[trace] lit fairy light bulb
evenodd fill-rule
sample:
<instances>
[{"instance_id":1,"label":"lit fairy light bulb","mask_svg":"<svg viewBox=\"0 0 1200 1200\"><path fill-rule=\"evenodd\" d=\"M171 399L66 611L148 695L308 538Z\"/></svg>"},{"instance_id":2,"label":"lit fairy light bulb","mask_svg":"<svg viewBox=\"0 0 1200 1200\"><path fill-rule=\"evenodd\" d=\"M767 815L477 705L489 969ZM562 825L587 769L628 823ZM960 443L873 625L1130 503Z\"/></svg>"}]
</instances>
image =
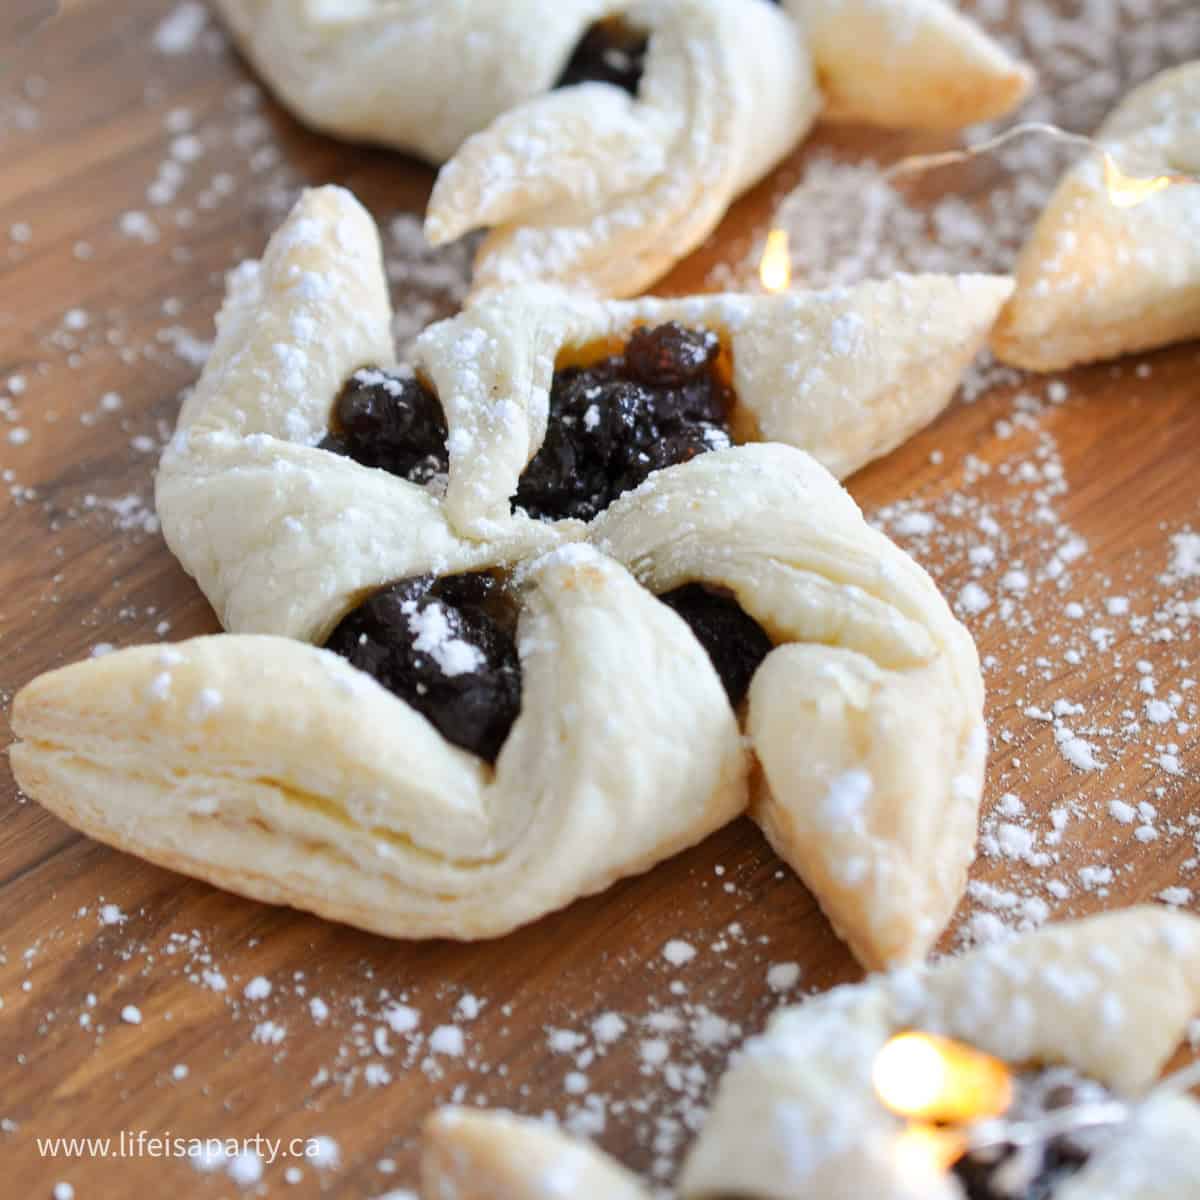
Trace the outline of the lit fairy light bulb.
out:
<instances>
[{"instance_id":1,"label":"lit fairy light bulb","mask_svg":"<svg viewBox=\"0 0 1200 1200\"><path fill-rule=\"evenodd\" d=\"M920 1180L943 1175L966 1153L969 1144L967 1138L961 1131L912 1122L896 1136L894 1150L896 1166L906 1179Z\"/></svg>"},{"instance_id":2,"label":"lit fairy light bulb","mask_svg":"<svg viewBox=\"0 0 1200 1200\"><path fill-rule=\"evenodd\" d=\"M1191 182L1188 176L1161 175L1149 177L1132 176L1125 173L1106 150L1102 156L1105 186L1111 203L1117 208L1127 208L1135 206L1157 193L1177 182Z\"/></svg>"},{"instance_id":3,"label":"lit fairy light bulb","mask_svg":"<svg viewBox=\"0 0 1200 1200\"><path fill-rule=\"evenodd\" d=\"M773 229L768 233L759 267L760 281L764 290L772 295L787 291L791 281L791 268L789 242L787 231L780 229Z\"/></svg>"},{"instance_id":4,"label":"lit fairy light bulb","mask_svg":"<svg viewBox=\"0 0 1200 1200\"><path fill-rule=\"evenodd\" d=\"M1001 1061L951 1039L909 1031L889 1040L876 1056L872 1073L875 1090L882 1103L895 1113L913 1120L961 1124L999 1116L1007 1110L1012 1100L1012 1085L1010 1071Z\"/></svg>"},{"instance_id":5,"label":"lit fairy light bulb","mask_svg":"<svg viewBox=\"0 0 1200 1200\"><path fill-rule=\"evenodd\" d=\"M1200 178L1189 174L1178 173L1144 176L1129 174L1120 166L1110 152L1094 139L1043 122L1028 122L1016 125L989 139L968 148L932 154L910 156L900 160L884 172L884 179L967 162L995 150L1017 138L1032 135L1044 136L1058 142L1082 148L1101 157L1107 195L1114 207L1127 208L1136 206L1169 186L1183 184L1200 184Z\"/></svg>"}]
</instances>

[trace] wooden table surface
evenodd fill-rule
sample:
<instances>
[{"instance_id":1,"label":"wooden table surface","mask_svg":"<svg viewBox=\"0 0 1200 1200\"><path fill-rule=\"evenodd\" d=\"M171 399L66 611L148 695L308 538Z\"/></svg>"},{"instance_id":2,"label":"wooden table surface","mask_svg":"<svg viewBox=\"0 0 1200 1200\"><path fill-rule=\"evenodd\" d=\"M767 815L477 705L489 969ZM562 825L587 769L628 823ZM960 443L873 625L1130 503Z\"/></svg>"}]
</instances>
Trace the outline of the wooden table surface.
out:
<instances>
[{"instance_id":1,"label":"wooden table surface","mask_svg":"<svg viewBox=\"0 0 1200 1200\"><path fill-rule=\"evenodd\" d=\"M338 1162L267 1164L260 1187L273 1195L372 1197L415 1183L415 1132L424 1113L451 1097L564 1116L639 1170L670 1170L731 1047L781 1002L860 975L809 896L744 820L676 859L502 940L476 945L390 942L293 912L244 901L92 843L23 798L0 768L0 1193L35 1198L68 1181L81 1200L138 1193L216 1197L240 1191L227 1171L201 1172L178 1158L47 1152L37 1139L169 1133L184 1138L333 1138ZM381 219L420 211L433 174L400 156L311 136L248 84L251 77L213 25L188 28L203 10L167 0L74 3L48 24L54 3L10 0L0 18L0 385L0 702L40 671L87 655L93 646L179 639L217 629L212 612L156 535L151 504L153 463L205 348L225 269L257 252L299 184L333 180L352 186ZM1200 751L1192 680L1200 676L1200 545L1186 536L1200 525L1200 349L1190 344L1044 381L992 370L930 430L849 482L858 501L931 569L976 634L986 666L993 747L980 860L948 949L1016 927L1161 897L1188 904L1197 846ZM827 129L736 208L712 241L662 285L672 292L702 287L715 263L742 264L781 195L819 155L897 154L918 140ZM391 235L397 304L426 318L452 311L456 291L431 268L412 272L402 241L410 220ZM987 170L922 181L920 195L987 188ZM415 1033L390 1031L381 1014L397 1000L420 1012ZM619 1014L625 1031L609 1043L591 1034L594 1018ZM1198 48L1177 36L1150 56L1160 66ZM1086 742L1098 767L1084 772L1067 760ZM687 942L695 957L662 952L672 938ZM262 975L273 987L261 1000L245 984ZM1156 6L1177 22L1189 0Z\"/></svg>"}]
</instances>

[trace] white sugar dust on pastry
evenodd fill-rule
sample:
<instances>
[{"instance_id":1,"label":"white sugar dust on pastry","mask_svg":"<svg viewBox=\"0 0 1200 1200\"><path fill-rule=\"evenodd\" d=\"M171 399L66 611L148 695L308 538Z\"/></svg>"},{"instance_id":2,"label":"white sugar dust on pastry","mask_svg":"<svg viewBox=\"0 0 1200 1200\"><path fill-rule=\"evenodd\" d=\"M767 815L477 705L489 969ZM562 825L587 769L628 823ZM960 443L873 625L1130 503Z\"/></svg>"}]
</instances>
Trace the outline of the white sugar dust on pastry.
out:
<instances>
[{"instance_id":1,"label":"white sugar dust on pastry","mask_svg":"<svg viewBox=\"0 0 1200 1200\"><path fill-rule=\"evenodd\" d=\"M910 969L835 990L775 1014L763 1035L750 1040L731 1064L674 1188L681 1200L737 1195L750 1200L1154 1200L1189 1200L1200 1193L1200 1104L1169 1081L1154 1083L1200 1007L1200 922L1189 916L1142 908L1054 927L926 969ZM507 1115L444 1109L426 1125L422 1182L428 1194L503 1195L511 1200L542 1200L566 1193L583 1200L653 1194L599 1149L534 1122Z\"/></svg>"},{"instance_id":2,"label":"white sugar dust on pastry","mask_svg":"<svg viewBox=\"0 0 1200 1200\"><path fill-rule=\"evenodd\" d=\"M724 1077L706 1125L682 1168L681 1195L739 1194L754 1197L852 1197L882 1195L921 1200L962 1200L968 1184L985 1200L1021 1200L1032 1195L1054 1200L1182 1200L1200 1186L1200 1104L1168 1092L1139 1105L1200 1007L1200 921L1146 907L1048 929L923 970L903 972L834 991L777 1015ZM1106 1092L1130 1105L1127 1119L1052 1150L1044 1163L1019 1164L1005 1153L990 1167L983 1155L951 1153L949 1164L930 1151L912 1153L921 1113L880 1091L879 1057L891 1038L905 1032L949 1036L1008 1065L1014 1095L1036 1090L1043 1072L1066 1089L1071 1106ZM1013 1183L1023 1165L1025 1186L1002 1190L1006 1172Z\"/></svg>"},{"instance_id":3,"label":"white sugar dust on pastry","mask_svg":"<svg viewBox=\"0 0 1200 1200\"><path fill-rule=\"evenodd\" d=\"M341 137L384 144L440 164L467 138L514 106L551 88L587 26L624 6L617 0L441 0L434 4L371 0L214 0L240 48L284 104L311 126Z\"/></svg>"},{"instance_id":4,"label":"white sugar dust on pastry","mask_svg":"<svg viewBox=\"0 0 1200 1200\"><path fill-rule=\"evenodd\" d=\"M376 387L422 395L410 373L394 372L390 303L377 234L370 217L346 191L326 188L306 193L272 239L262 261L245 264L232 273L212 352L195 390L182 409L175 436L164 454L156 482L157 509L167 543L207 596L227 630L246 633L267 632L321 642L356 601L372 589L415 576L457 572L511 560L557 541L556 533L538 522L519 519L496 531L491 541L471 543L456 536L436 498L436 465L428 463L430 445L409 456L407 475L392 474L316 447L328 435L334 404L349 382L358 394Z\"/></svg>"},{"instance_id":5,"label":"white sugar dust on pastry","mask_svg":"<svg viewBox=\"0 0 1200 1200\"><path fill-rule=\"evenodd\" d=\"M584 1141L566 1137L545 1123L500 1112L479 1112L464 1108L443 1108L430 1118L423 1131L421 1170L423 1194L429 1197L452 1197L456 1200L551 1200L558 1197L571 1197L575 1200L650 1200L651 1191L631 1172Z\"/></svg>"},{"instance_id":6,"label":"white sugar dust on pastry","mask_svg":"<svg viewBox=\"0 0 1200 1200\"><path fill-rule=\"evenodd\" d=\"M799 25L767 0L663 0L628 7L626 24L648 38L644 69L632 95L602 78L556 90L516 108L467 141L440 173L428 206L426 234L435 246L481 226L492 228L476 258L475 291L540 279L601 296L634 295L707 238L736 196L768 173L806 133L820 109L808 48Z\"/></svg>"},{"instance_id":7,"label":"white sugar dust on pastry","mask_svg":"<svg viewBox=\"0 0 1200 1200\"><path fill-rule=\"evenodd\" d=\"M1017 289L997 325L991 343L1002 361L1034 370L1055 370L1200 336L1200 182L1179 182L1180 175L1200 176L1200 140L1195 115L1200 103L1200 62L1165 71L1129 94L1095 134L1108 157L1088 156L1061 181L1018 258ZM1166 186L1146 186L1145 180L1166 179Z\"/></svg>"},{"instance_id":8,"label":"white sugar dust on pastry","mask_svg":"<svg viewBox=\"0 0 1200 1200\"><path fill-rule=\"evenodd\" d=\"M535 511L548 460L563 454L561 422L587 419L594 396L594 420L607 422L609 407L627 400L626 383L653 392L665 383L689 393L671 404L691 405L707 364L697 355L694 372L639 370L634 358L662 357L670 340L704 339L723 400L709 403L703 419L736 439L784 442L806 450L841 478L899 445L942 412L1012 289L1011 280L1000 276L900 276L825 292L792 292L779 295L704 295L675 300L593 301L537 286L506 290L427 330L413 348L417 368L438 386L449 430L449 474L445 508L457 528L479 538L509 518L511 497L519 508ZM669 465L670 443L655 435L654 466ZM582 438L574 437L567 474L584 487L575 468ZM591 516L584 507L557 511L558 516ZM645 352L647 331L660 348L652 355Z\"/></svg>"},{"instance_id":9,"label":"white sugar dust on pastry","mask_svg":"<svg viewBox=\"0 0 1200 1200\"><path fill-rule=\"evenodd\" d=\"M784 7L798 19L809 37L820 89L825 99L824 116L837 120L858 121L890 128L951 130L1002 116L1016 107L1029 91L1034 74L945 0L783 0Z\"/></svg>"},{"instance_id":10,"label":"white sugar dust on pastry","mask_svg":"<svg viewBox=\"0 0 1200 1200\"><path fill-rule=\"evenodd\" d=\"M735 719L714 668L682 619L638 585L621 566L583 545L553 551L525 568L518 604L519 710L493 766L454 744L426 716L329 651L286 638L219 635L162 647L134 647L43 675L20 692L14 704L12 766L22 788L68 822L102 841L248 896L290 905L391 936L495 937L690 846L746 808L746 759ZM440 685L436 670L426 668L430 689Z\"/></svg>"},{"instance_id":11,"label":"white sugar dust on pastry","mask_svg":"<svg viewBox=\"0 0 1200 1200\"><path fill-rule=\"evenodd\" d=\"M961 898L974 849L987 745L983 714L984 689L974 643L923 570L884 536L868 526L850 496L812 458L789 447L762 444L708 454L660 472L598 516L588 530L595 546L624 564L655 594L676 597L680 588L698 585L728 597L770 638L746 667L729 661L736 631L724 624L705 636L714 614L698 613L693 624L727 682L735 675L747 697L745 728L763 773L751 811L782 858L798 872L857 959L870 967L921 959L940 935ZM694 604L686 596L677 608L687 619Z\"/></svg>"}]
</instances>

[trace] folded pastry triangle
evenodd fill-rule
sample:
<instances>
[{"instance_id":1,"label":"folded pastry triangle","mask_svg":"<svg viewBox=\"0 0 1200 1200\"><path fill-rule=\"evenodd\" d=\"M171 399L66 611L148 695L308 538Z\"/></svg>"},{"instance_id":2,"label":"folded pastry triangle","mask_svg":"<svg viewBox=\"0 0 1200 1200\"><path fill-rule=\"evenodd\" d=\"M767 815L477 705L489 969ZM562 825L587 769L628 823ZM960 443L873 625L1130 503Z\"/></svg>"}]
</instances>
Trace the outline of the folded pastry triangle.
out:
<instances>
[{"instance_id":1,"label":"folded pastry triangle","mask_svg":"<svg viewBox=\"0 0 1200 1200\"><path fill-rule=\"evenodd\" d=\"M1016 269L1017 290L1002 313L992 337L992 348L1000 360L1032 370L1049 371L1148 349L1200 336L1200 182L1176 183L1142 198L1139 191L1128 197L1108 192L1105 161L1092 155L1075 166L1058 185L1019 256ZM1200 137L1194 116L1200 105L1200 62L1164 72L1129 94L1095 134L1120 172L1138 179L1180 174L1200 176ZM1127 206L1116 201L1138 199Z\"/></svg>"},{"instance_id":2,"label":"folded pastry triangle","mask_svg":"<svg viewBox=\"0 0 1200 1200\"><path fill-rule=\"evenodd\" d=\"M736 722L712 665L682 619L647 593L616 563L581 545L553 552L525 567L518 640L523 680L519 714L493 768L450 743L416 710L331 652L278 636L222 635L121 651L45 674L24 688L14 701L11 764L21 787L64 820L101 841L253 898L289 905L391 936L476 938L500 935L695 843L745 809L746 763Z\"/></svg>"},{"instance_id":3,"label":"folded pastry triangle","mask_svg":"<svg viewBox=\"0 0 1200 1200\"><path fill-rule=\"evenodd\" d=\"M672 321L718 334L728 352L734 397L733 429L745 440L783 442L806 450L835 475L842 478L896 447L942 412L1012 289L1011 280L997 275L901 275L823 292L795 292L779 295L714 294L672 299L597 302L536 285L490 295L454 318L430 327L416 342L414 364L437 385L450 429L446 511L463 534L485 537L508 518L521 473L545 440L555 364L592 346L620 344L636 328Z\"/></svg>"},{"instance_id":4,"label":"folded pastry triangle","mask_svg":"<svg viewBox=\"0 0 1200 1200\"><path fill-rule=\"evenodd\" d=\"M917 960L928 952L960 901L974 848L987 745L983 714L983 685L974 643L921 567L865 521L850 496L811 457L785 446L759 445L708 454L651 476L640 488L619 498L588 527L593 544L625 565L656 595L693 581L728 591L776 644L750 683L745 731L763 772L751 811L781 857L801 875L841 937L868 968Z\"/></svg>"},{"instance_id":5,"label":"folded pastry triangle","mask_svg":"<svg viewBox=\"0 0 1200 1200\"><path fill-rule=\"evenodd\" d=\"M345 190L324 187L306 193L271 240L261 262L246 262L231 274L213 349L195 389L186 401L156 477L156 505L167 544L201 587L227 630L322 640L359 597L392 581L428 572L447 573L513 561L560 540L550 526L522 519L494 530L492 538L469 543L457 535L430 489L319 449L314 445L328 429L335 397L358 367L393 364L392 312L375 223Z\"/></svg>"},{"instance_id":6,"label":"folded pastry triangle","mask_svg":"<svg viewBox=\"0 0 1200 1200\"><path fill-rule=\"evenodd\" d=\"M320 130L343 137L385 144L440 164L468 137L504 112L552 87L580 36L590 24L621 6L609 0L438 0L435 4L394 0L214 0L239 47L278 96L300 119Z\"/></svg>"},{"instance_id":7,"label":"folded pastry triangle","mask_svg":"<svg viewBox=\"0 0 1200 1200\"><path fill-rule=\"evenodd\" d=\"M1002 116L1020 103L1031 87L1033 74L971 20L943 0L783 0L787 8L803 26L810 43L827 117L897 128L950 130Z\"/></svg>"}]
</instances>

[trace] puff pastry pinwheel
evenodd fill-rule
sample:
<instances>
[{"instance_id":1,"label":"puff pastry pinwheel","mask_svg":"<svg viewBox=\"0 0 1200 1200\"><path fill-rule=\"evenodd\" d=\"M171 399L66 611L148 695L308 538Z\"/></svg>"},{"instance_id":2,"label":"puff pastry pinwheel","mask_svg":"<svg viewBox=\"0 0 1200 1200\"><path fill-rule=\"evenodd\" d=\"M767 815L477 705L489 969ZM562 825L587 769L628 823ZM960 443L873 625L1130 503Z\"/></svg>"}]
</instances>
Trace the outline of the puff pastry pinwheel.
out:
<instances>
[{"instance_id":1,"label":"puff pastry pinwheel","mask_svg":"<svg viewBox=\"0 0 1200 1200\"><path fill-rule=\"evenodd\" d=\"M230 887L396 934L495 935L696 840L749 807L781 854L802 874L853 951L870 965L920 958L939 935L960 897L972 852L984 764L983 689L974 645L922 569L864 521L853 501L814 457L786 444L731 445L722 414L729 395L720 335L673 321L629 330L634 317L704 319L731 333L731 381L761 401L756 422L797 420L775 405L808 354L814 396L805 401L804 438L853 456L893 438L913 419L892 391L900 381L938 393L945 366L895 347L870 327L903 314L931 320L952 297L1003 296L1004 281L904 281L812 303L705 300L578 308L548 290L483 307L422 335L415 374L390 363L388 300L372 221L345 191L307 192L258 262L235 271L212 354L160 465L156 494L165 537L234 636L124 653L35 680L16 702L14 766L29 792L95 835ZM560 371L556 420L547 417L545 383L571 329L624 352ZM456 471L476 502L490 487L498 508L467 536L453 518ZM858 384L839 390L845 364L818 349L825 335L867 351ZM535 476L527 510L509 511L508 493ZM762 777L750 797L751 758L734 713L741 713ZM542 330L542 348L517 336L523 320Z\"/></svg>"},{"instance_id":2,"label":"puff pastry pinwheel","mask_svg":"<svg viewBox=\"0 0 1200 1200\"><path fill-rule=\"evenodd\" d=\"M809 40L824 103L823 116L837 120L859 121L891 128L950 130L1004 115L1022 101L1032 82L1032 72L945 0L783 0L785 8L799 20Z\"/></svg>"},{"instance_id":3,"label":"puff pastry pinwheel","mask_svg":"<svg viewBox=\"0 0 1200 1200\"><path fill-rule=\"evenodd\" d=\"M1200 921L1186 915L1142 907L1050 928L925 969L909 969L841 988L778 1013L732 1062L676 1185L681 1200L736 1196L751 1200L962 1200L969 1195L1009 1200L1188 1200L1200 1193L1200 1105L1179 1089L1151 1087L1200 1006ZM999 1154L977 1149L939 1159L904 1119L886 1107L880 1085L881 1051L903 1032L956 1039L964 1050L996 1056L1014 1098L1005 1120L1043 1121L1066 1105L1106 1110L1105 1124L1031 1139L1032 1150L1021 1156L999 1135ZM447 1108L434 1115L427 1127L423 1169L424 1195L538 1200L565 1193L582 1200L610 1196L649 1198L651 1191L596 1149L536 1123L505 1115Z\"/></svg>"},{"instance_id":4,"label":"puff pastry pinwheel","mask_svg":"<svg viewBox=\"0 0 1200 1200\"><path fill-rule=\"evenodd\" d=\"M762 177L801 140L825 102L834 116L891 125L953 128L997 116L1015 105L1029 88L1031 74L944 0L791 0L785 8L766 0L293 0L216 0L237 41L274 90L304 121L335 134L388 144L446 164L430 201L426 232L438 244L477 227L493 227L477 258L477 288L540 280L606 295L634 295L703 240L737 195Z\"/></svg>"},{"instance_id":5,"label":"puff pastry pinwheel","mask_svg":"<svg viewBox=\"0 0 1200 1200\"><path fill-rule=\"evenodd\" d=\"M1024 368L1047 371L1200 337L1200 182L1179 182L1178 176L1200 176L1200 140L1195 117L1200 104L1200 62L1166 71L1130 93L1097 131L1097 138L1110 158L1089 157L1074 167L1059 184L1020 255L1016 269L1017 289L996 327L991 344L998 358ZM1178 180L1160 191L1144 192L1136 181L1172 175ZM1111 193L1108 184L1114 166L1135 181Z\"/></svg>"}]
</instances>

